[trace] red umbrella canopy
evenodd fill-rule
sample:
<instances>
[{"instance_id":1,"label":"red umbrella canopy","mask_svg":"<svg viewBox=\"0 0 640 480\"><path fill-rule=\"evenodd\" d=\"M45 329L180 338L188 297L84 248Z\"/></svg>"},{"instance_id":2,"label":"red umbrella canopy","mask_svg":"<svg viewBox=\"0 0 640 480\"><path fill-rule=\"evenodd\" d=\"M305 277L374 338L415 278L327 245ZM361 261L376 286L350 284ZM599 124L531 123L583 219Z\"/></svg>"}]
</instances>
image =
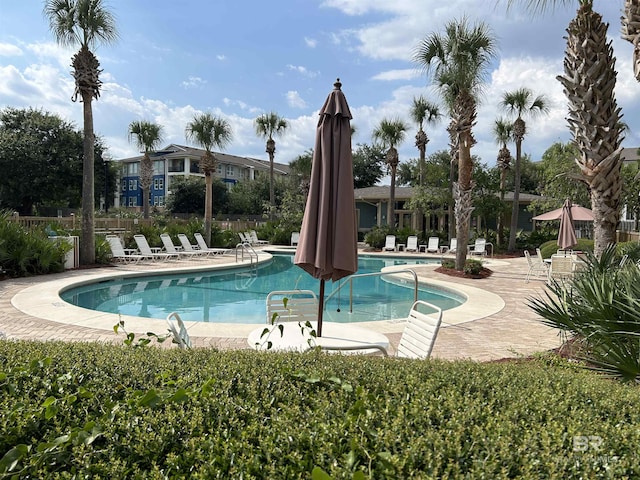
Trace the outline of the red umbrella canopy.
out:
<instances>
[{"instance_id":1,"label":"red umbrella canopy","mask_svg":"<svg viewBox=\"0 0 640 480\"><path fill-rule=\"evenodd\" d=\"M314 277L323 280L338 280L357 271L357 232L354 195L350 121L352 116L338 79L320 111L313 157L310 187L294 262Z\"/></svg>"}]
</instances>

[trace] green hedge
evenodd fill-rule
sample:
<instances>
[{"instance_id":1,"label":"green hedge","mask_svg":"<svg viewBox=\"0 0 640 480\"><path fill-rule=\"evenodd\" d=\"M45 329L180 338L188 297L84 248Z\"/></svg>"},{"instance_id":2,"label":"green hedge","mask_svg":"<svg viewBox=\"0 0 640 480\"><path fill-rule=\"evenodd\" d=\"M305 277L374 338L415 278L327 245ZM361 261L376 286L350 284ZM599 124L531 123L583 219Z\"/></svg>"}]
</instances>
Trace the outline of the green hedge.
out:
<instances>
[{"instance_id":1,"label":"green hedge","mask_svg":"<svg viewBox=\"0 0 640 480\"><path fill-rule=\"evenodd\" d=\"M0 472L15 474L17 478L349 478L397 479L402 478L637 478L640 473L637 447L640 442L639 392L635 386L615 383L567 364L544 361L480 364L469 362L420 361L321 354L281 354L246 351L181 350L100 345L2 341L0 345L0 423Z\"/></svg>"}]
</instances>

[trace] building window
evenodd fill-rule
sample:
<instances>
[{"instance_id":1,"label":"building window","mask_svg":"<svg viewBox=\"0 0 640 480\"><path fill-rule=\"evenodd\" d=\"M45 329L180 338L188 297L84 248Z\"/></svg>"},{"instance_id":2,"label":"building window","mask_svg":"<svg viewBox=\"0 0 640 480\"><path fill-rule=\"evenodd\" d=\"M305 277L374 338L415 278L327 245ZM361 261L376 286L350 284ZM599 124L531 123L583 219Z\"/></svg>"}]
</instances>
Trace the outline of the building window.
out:
<instances>
[{"instance_id":1,"label":"building window","mask_svg":"<svg viewBox=\"0 0 640 480\"><path fill-rule=\"evenodd\" d=\"M138 183L137 179L130 179L129 182L129 190L132 191L137 191L138 187Z\"/></svg>"},{"instance_id":2,"label":"building window","mask_svg":"<svg viewBox=\"0 0 640 480\"><path fill-rule=\"evenodd\" d=\"M123 179L121 183L121 188L122 192L125 192L127 189L127 180L125 179Z\"/></svg>"},{"instance_id":3,"label":"building window","mask_svg":"<svg viewBox=\"0 0 640 480\"><path fill-rule=\"evenodd\" d=\"M155 178L153 184L153 189L157 191L165 190L164 189L164 179L162 178Z\"/></svg>"},{"instance_id":4,"label":"building window","mask_svg":"<svg viewBox=\"0 0 640 480\"><path fill-rule=\"evenodd\" d=\"M200 170L200 164L198 160L193 160L193 158L190 162L190 173L201 173Z\"/></svg>"},{"instance_id":5,"label":"building window","mask_svg":"<svg viewBox=\"0 0 640 480\"><path fill-rule=\"evenodd\" d=\"M163 196L154 196L153 199L153 206L159 207L163 207L165 204L165 197Z\"/></svg>"},{"instance_id":6,"label":"building window","mask_svg":"<svg viewBox=\"0 0 640 480\"><path fill-rule=\"evenodd\" d=\"M184 172L185 167L185 163L184 159L172 159L169 161L168 170L170 172Z\"/></svg>"},{"instance_id":7,"label":"building window","mask_svg":"<svg viewBox=\"0 0 640 480\"><path fill-rule=\"evenodd\" d=\"M218 163L217 168L217 173L219 177L222 177L223 173L223 168L222 164Z\"/></svg>"},{"instance_id":8,"label":"building window","mask_svg":"<svg viewBox=\"0 0 640 480\"><path fill-rule=\"evenodd\" d=\"M127 174L128 176L137 175L139 171L139 162L132 162L127 165Z\"/></svg>"},{"instance_id":9,"label":"building window","mask_svg":"<svg viewBox=\"0 0 640 480\"><path fill-rule=\"evenodd\" d=\"M153 163L153 174L156 175L163 175L164 173L164 160L155 160Z\"/></svg>"},{"instance_id":10,"label":"building window","mask_svg":"<svg viewBox=\"0 0 640 480\"><path fill-rule=\"evenodd\" d=\"M128 206L130 207L134 206L134 201L135 197L129 197L128 200Z\"/></svg>"},{"instance_id":11,"label":"building window","mask_svg":"<svg viewBox=\"0 0 640 480\"><path fill-rule=\"evenodd\" d=\"M233 177L234 175L234 166L232 165L227 165L226 168L226 177Z\"/></svg>"}]
</instances>

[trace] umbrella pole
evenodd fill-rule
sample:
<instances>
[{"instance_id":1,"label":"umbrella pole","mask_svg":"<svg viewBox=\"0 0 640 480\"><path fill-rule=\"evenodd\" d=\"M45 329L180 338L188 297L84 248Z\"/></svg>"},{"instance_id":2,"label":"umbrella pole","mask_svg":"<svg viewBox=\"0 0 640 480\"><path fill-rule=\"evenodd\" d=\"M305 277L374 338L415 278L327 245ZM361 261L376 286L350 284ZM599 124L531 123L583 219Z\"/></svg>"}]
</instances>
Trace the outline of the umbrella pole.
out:
<instances>
[{"instance_id":1,"label":"umbrella pole","mask_svg":"<svg viewBox=\"0 0 640 480\"><path fill-rule=\"evenodd\" d=\"M317 337L322 337L322 326L323 316L324 302L325 280L321 278L320 283L319 299L318 310L317 332Z\"/></svg>"}]
</instances>

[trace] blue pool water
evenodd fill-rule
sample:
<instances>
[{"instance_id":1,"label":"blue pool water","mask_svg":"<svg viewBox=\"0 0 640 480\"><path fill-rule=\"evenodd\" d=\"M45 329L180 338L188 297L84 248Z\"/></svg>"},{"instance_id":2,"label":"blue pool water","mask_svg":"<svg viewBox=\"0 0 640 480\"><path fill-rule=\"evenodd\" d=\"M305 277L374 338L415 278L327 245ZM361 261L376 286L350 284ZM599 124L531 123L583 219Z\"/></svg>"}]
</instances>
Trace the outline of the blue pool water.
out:
<instances>
[{"instance_id":1,"label":"blue pool water","mask_svg":"<svg viewBox=\"0 0 640 480\"><path fill-rule=\"evenodd\" d=\"M292 255L274 255L272 261L257 268L234 269L117 279L70 289L61 294L62 299L76 306L109 313L163 319L171 312L178 311L184 320L239 324L262 323L266 321L265 299L268 293L275 290L310 289L318 293L319 281L294 265ZM389 276L379 277L356 278L353 282L353 313L349 313L349 288L346 284L338 294L331 297L331 293L344 279L339 282L327 282L325 286L326 308L324 317L327 321L346 322L372 321L406 317L413 300L413 281L400 284ZM444 309L454 308L464 302L464 298L449 291L420 287L418 298L433 303ZM429 263L428 259L384 259L360 256L358 273L379 272L384 266L422 263Z\"/></svg>"}]
</instances>

